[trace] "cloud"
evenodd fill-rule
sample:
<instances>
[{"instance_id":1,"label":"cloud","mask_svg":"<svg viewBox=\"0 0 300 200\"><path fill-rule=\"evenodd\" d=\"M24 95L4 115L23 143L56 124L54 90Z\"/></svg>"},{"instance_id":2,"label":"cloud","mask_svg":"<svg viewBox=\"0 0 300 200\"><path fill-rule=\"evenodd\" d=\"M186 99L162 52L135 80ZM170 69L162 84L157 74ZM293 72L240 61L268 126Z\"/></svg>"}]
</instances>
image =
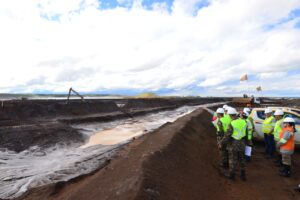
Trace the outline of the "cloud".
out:
<instances>
[{"instance_id":1,"label":"cloud","mask_svg":"<svg viewBox=\"0 0 300 200\"><path fill-rule=\"evenodd\" d=\"M104 1L90 0L67 0L63 2L56 0L32 0L28 1L16 0L0 1L0 22L1 26L0 47L1 60L0 91L20 91L20 86L27 91L32 91L44 89L50 91L61 92L72 86L80 91L102 91L123 89L168 90L181 91L186 94L189 87L197 87L208 95L220 94L218 88L224 88L224 92L243 93L243 88L231 84L245 73L255 76L265 89L278 93L276 82L263 82L271 77L282 78L291 76L288 71L300 69L300 30L296 26L300 19L295 10L300 7L300 2L292 0L255 0L251 1L241 0L211 0L207 1L199 0L174 0L172 5L162 2L153 1L151 8L144 8L141 1L119 0L119 4L127 4L132 7L118 7L107 9L98 9ZM38 84L29 84L40 78L44 79ZM300 89L294 89L296 94Z\"/></svg>"}]
</instances>

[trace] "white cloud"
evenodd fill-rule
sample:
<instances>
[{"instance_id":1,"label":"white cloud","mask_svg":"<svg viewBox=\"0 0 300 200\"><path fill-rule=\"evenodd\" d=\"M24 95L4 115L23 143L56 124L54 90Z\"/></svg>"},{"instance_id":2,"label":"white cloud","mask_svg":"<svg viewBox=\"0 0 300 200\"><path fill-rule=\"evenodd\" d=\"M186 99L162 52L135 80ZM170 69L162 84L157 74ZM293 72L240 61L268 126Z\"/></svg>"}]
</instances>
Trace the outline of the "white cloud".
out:
<instances>
[{"instance_id":1,"label":"white cloud","mask_svg":"<svg viewBox=\"0 0 300 200\"><path fill-rule=\"evenodd\" d=\"M27 91L42 89L60 92L71 86L80 91L90 91L108 89L142 89L157 90L162 88L180 90L190 85L197 85L218 93L214 88L224 87L225 82L239 79L242 74L246 73L255 75L262 80L266 79L270 76L289 76L286 71L300 68L300 30L294 28L295 20L280 25L271 30L264 29L270 24L275 24L281 19L285 17L294 9L300 6L300 1L288 0L255 0L251 1L241 0L211 0L210 5L201 9L193 16L195 5L202 1L196 0L183 1L175 0L172 8L173 12L169 13L166 3L159 3L153 4L153 10L145 10L141 5L141 0L134 1L132 9L118 7L110 10L98 10L99 2L95 0L67 0L62 2L58 0L32 0L28 1L16 0L0 1L0 20L1 30L0 43L1 65L0 82L0 91L13 91L21 88ZM275 90L276 83L270 82L267 87ZM122 3L130 3L129 0L118 0ZM242 88L231 86L237 92Z\"/></svg>"}]
</instances>

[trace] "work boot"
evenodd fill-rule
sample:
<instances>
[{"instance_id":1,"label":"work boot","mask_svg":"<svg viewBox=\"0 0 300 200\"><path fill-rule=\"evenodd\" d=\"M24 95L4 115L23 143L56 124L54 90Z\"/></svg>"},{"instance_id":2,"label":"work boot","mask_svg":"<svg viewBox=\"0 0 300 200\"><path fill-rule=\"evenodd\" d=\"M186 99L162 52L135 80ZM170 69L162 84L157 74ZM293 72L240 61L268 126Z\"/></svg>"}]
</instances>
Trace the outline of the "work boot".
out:
<instances>
[{"instance_id":1,"label":"work boot","mask_svg":"<svg viewBox=\"0 0 300 200\"><path fill-rule=\"evenodd\" d=\"M241 177L240 175L241 180L246 181L247 179L246 178L246 174L245 170L241 170Z\"/></svg>"},{"instance_id":2,"label":"work boot","mask_svg":"<svg viewBox=\"0 0 300 200\"><path fill-rule=\"evenodd\" d=\"M233 181L235 180L235 173L233 172L229 172L231 173L227 174L227 178Z\"/></svg>"},{"instance_id":3,"label":"work boot","mask_svg":"<svg viewBox=\"0 0 300 200\"><path fill-rule=\"evenodd\" d=\"M284 165L284 169L282 173L279 175L285 177L290 177L291 172L290 167L289 165Z\"/></svg>"}]
</instances>

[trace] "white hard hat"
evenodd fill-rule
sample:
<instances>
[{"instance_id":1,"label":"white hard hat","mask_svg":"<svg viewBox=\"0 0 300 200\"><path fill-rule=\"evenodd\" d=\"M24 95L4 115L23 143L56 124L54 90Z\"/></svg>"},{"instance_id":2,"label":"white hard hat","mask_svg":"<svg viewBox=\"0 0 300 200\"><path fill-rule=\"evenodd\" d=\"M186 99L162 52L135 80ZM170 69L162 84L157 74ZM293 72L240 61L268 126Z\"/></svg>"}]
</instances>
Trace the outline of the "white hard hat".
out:
<instances>
[{"instance_id":1,"label":"white hard hat","mask_svg":"<svg viewBox=\"0 0 300 200\"><path fill-rule=\"evenodd\" d=\"M250 108L245 107L243 110L244 113L247 113L245 112L250 113L251 112Z\"/></svg>"},{"instance_id":2,"label":"white hard hat","mask_svg":"<svg viewBox=\"0 0 300 200\"><path fill-rule=\"evenodd\" d=\"M295 123L295 120L294 119L290 117L285 117L287 118L284 118L283 122L286 123Z\"/></svg>"},{"instance_id":3,"label":"white hard hat","mask_svg":"<svg viewBox=\"0 0 300 200\"><path fill-rule=\"evenodd\" d=\"M224 114L224 112L225 112L223 108L218 108L216 111L216 113L220 114Z\"/></svg>"},{"instance_id":4,"label":"white hard hat","mask_svg":"<svg viewBox=\"0 0 300 200\"><path fill-rule=\"evenodd\" d=\"M229 105L223 105L223 109L226 109L228 106Z\"/></svg>"},{"instance_id":5,"label":"white hard hat","mask_svg":"<svg viewBox=\"0 0 300 200\"><path fill-rule=\"evenodd\" d=\"M266 108L264 112L265 114L270 113L272 113L272 110L270 108Z\"/></svg>"},{"instance_id":6,"label":"white hard hat","mask_svg":"<svg viewBox=\"0 0 300 200\"><path fill-rule=\"evenodd\" d=\"M275 115L284 115L284 113L281 109L277 109L274 114Z\"/></svg>"},{"instance_id":7,"label":"white hard hat","mask_svg":"<svg viewBox=\"0 0 300 200\"><path fill-rule=\"evenodd\" d=\"M244 114L248 117L250 115L249 112L247 112L243 111Z\"/></svg>"},{"instance_id":8,"label":"white hard hat","mask_svg":"<svg viewBox=\"0 0 300 200\"><path fill-rule=\"evenodd\" d=\"M237 109L235 109L231 107L229 108L228 109L227 114L232 115L237 115L238 114L236 110Z\"/></svg>"}]
</instances>

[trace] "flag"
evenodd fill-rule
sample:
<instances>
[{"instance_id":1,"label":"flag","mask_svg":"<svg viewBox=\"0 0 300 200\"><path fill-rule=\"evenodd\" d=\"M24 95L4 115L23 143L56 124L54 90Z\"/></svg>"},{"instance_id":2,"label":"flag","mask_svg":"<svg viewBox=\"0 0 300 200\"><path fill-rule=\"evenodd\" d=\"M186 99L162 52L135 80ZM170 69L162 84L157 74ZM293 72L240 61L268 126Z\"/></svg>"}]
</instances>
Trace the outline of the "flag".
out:
<instances>
[{"instance_id":1,"label":"flag","mask_svg":"<svg viewBox=\"0 0 300 200\"><path fill-rule=\"evenodd\" d=\"M262 91L262 87L260 86L259 86L255 89L258 91Z\"/></svg>"},{"instance_id":2,"label":"flag","mask_svg":"<svg viewBox=\"0 0 300 200\"><path fill-rule=\"evenodd\" d=\"M240 79L240 81L247 81L248 79L248 77L246 73L245 75L243 75Z\"/></svg>"}]
</instances>

